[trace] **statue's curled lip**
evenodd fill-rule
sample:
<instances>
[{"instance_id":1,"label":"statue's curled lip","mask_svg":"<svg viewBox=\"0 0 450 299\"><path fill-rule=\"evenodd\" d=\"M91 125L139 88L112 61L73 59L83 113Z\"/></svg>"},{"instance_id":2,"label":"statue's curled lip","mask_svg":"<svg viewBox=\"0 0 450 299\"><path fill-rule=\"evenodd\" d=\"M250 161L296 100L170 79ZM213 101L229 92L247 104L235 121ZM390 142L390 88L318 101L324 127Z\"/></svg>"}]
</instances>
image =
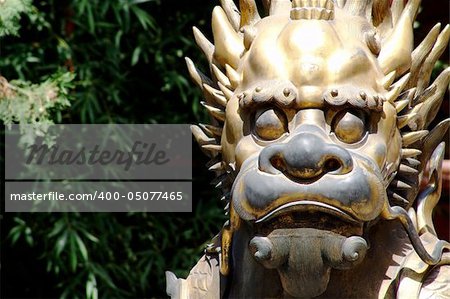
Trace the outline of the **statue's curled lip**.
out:
<instances>
[{"instance_id":1,"label":"statue's curled lip","mask_svg":"<svg viewBox=\"0 0 450 299\"><path fill-rule=\"evenodd\" d=\"M320 211L328 213L342 218L350 222L358 223L359 221L353 217L349 214L334 206L321 202L309 200L297 200L299 201L290 202L282 205L269 212L255 221L256 224L262 223L267 221L275 217L295 211L301 210L303 208L309 210Z\"/></svg>"}]
</instances>

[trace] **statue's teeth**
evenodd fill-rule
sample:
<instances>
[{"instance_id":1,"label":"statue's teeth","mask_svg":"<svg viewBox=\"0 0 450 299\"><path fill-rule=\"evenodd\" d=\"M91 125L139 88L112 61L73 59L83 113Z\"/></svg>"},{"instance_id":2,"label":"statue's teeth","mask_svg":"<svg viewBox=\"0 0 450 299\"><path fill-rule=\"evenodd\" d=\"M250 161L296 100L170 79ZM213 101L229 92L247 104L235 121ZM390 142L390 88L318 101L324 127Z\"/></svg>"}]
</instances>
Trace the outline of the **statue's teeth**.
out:
<instances>
[{"instance_id":1,"label":"statue's teeth","mask_svg":"<svg viewBox=\"0 0 450 299\"><path fill-rule=\"evenodd\" d=\"M311 19L318 20L330 20L334 19L334 3L330 0L292 0L292 7L290 15L292 20L313 20Z\"/></svg>"},{"instance_id":2,"label":"statue's teeth","mask_svg":"<svg viewBox=\"0 0 450 299\"><path fill-rule=\"evenodd\" d=\"M302 8L303 7L312 7L325 8L331 10L333 9L333 4L332 0L293 0L292 3L292 7Z\"/></svg>"},{"instance_id":3,"label":"statue's teeth","mask_svg":"<svg viewBox=\"0 0 450 299\"><path fill-rule=\"evenodd\" d=\"M324 5L321 6L324 7L329 10L334 11L334 5L333 0L324 0L323 3L324 1Z\"/></svg>"},{"instance_id":4,"label":"statue's teeth","mask_svg":"<svg viewBox=\"0 0 450 299\"><path fill-rule=\"evenodd\" d=\"M298 8L293 8L290 15L292 20L331 20L334 18L334 14L333 10L325 9L327 8L309 7L299 7L301 8L296 7Z\"/></svg>"}]
</instances>

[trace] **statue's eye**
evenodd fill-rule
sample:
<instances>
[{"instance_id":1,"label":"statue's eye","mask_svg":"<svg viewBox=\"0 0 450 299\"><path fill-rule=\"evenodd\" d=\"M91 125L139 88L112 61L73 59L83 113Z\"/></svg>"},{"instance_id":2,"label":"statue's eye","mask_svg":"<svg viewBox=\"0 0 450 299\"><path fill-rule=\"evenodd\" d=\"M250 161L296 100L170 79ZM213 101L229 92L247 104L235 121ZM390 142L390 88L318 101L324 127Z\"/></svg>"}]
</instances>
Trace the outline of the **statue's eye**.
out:
<instances>
[{"instance_id":1,"label":"statue's eye","mask_svg":"<svg viewBox=\"0 0 450 299\"><path fill-rule=\"evenodd\" d=\"M269 109L263 110L257 112L255 116L254 133L260 138L264 140L274 140L280 138L283 134L287 132L287 120L285 114L277 109Z\"/></svg>"},{"instance_id":2,"label":"statue's eye","mask_svg":"<svg viewBox=\"0 0 450 299\"><path fill-rule=\"evenodd\" d=\"M333 130L337 138L341 141L350 144L355 143L363 139L366 134L366 130L365 117L362 112L354 111L340 111L335 117L332 124Z\"/></svg>"}]
</instances>

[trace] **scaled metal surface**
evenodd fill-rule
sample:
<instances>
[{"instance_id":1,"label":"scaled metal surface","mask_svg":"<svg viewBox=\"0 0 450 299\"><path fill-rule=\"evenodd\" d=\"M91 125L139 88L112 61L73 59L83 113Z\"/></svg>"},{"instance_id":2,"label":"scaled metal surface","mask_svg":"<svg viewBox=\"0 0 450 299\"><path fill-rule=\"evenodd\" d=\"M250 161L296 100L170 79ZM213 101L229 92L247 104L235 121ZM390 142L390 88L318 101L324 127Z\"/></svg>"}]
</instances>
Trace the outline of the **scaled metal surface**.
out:
<instances>
[{"instance_id":1,"label":"scaled metal surface","mask_svg":"<svg viewBox=\"0 0 450 299\"><path fill-rule=\"evenodd\" d=\"M450 118L432 128L428 127L439 109L450 80L450 69L446 69L430 84L432 67L448 45L450 33L449 26L436 25L417 48L413 49L413 26L420 0L281 0L263 1L264 7L258 8L254 0L240 0L238 8L232 0L222 0L212 13L213 44L195 27L194 38L209 62L210 76L206 76L187 58L188 69L194 81L204 92L204 105L211 115L211 125L191 126L194 136L211 161L208 167L217 174L216 184L223 189L229 219L186 280L167 272L167 292L175 298L450 298L450 244L437 238L431 214L440 197L442 162L445 144L441 141L450 124ZM419 184L426 175L428 186L419 191Z\"/></svg>"}]
</instances>

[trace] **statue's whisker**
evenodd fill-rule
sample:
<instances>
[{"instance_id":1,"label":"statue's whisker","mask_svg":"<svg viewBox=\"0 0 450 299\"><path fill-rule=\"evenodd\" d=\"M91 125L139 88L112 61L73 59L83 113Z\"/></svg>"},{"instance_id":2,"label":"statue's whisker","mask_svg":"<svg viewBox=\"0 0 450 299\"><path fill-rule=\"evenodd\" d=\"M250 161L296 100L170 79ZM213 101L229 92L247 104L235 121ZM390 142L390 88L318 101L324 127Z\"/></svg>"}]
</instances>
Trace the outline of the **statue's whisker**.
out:
<instances>
[{"instance_id":1,"label":"statue's whisker","mask_svg":"<svg viewBox=\"0 0 450 299\"><path fill-rule=\"evenodd\" d=\"M429 265L436 265L440 263L442 259L443 252L445 249L450 250L450 243L443 240L438 241L435 246L432 253L428 253L420 238L418 233L414 226L414 225L406 210L399 206L395 206L391 207L387 201L380 216L387 220L399 220L405 229L411 242L411 243L419 257L426 263Z\"/></svg>"}]
</instances>

